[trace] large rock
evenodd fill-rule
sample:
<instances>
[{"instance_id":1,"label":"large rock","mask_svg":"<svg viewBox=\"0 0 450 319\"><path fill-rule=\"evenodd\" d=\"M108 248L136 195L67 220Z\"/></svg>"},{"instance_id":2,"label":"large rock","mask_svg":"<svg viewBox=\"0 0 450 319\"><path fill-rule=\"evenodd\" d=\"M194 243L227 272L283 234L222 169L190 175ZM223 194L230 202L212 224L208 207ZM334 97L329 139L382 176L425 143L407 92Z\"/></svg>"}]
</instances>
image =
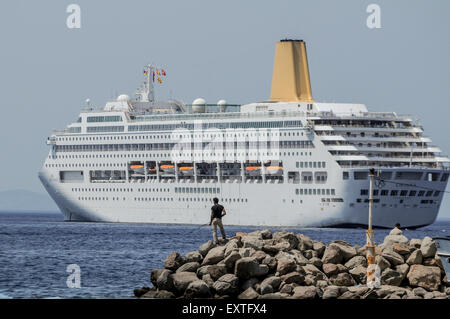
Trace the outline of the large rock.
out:
<instances>
[{"instance_id":1,"label":"large rock","mask_svg":"<svg viewBox=\"0 0 450 319\"><path fill-rule=\"evenodd\" d=\"M422 241L420 248L423 258L425 258L434 257L437 251L437 248L435 243L432 239L431 237L426 236Z\"/></svg>"},{"instance_id":2,"label":"large rock","mask_svg":"<svg viewBox=\"0 0 450 319\"><path fill-rule=\"evenodd\" d=\"M419 287L413 289L413 293L417 296L421 297L425 297L424 296L427 292L424 288L420 287Z\"/></svg>"},{"instance_id":3,"label":"large rock","mask_svg":"<svg viewBox=\"0 0 450 319\"><path fill-rule=\"evenodd\" d=\"M281 251L289 251L291 248L291 244L287 241L281 241L281 242L274 244L265 243L262 249L265 252L272 254L276 254Z\"/></svg>"},{"instance_id":4,"label":"large rock","mask_svg":"<svg viewBox=\"0 0 450 319\"><path fill-rule=\"evenodd\" d=\"M285 299L290 297L290 295L278 292L274 293L270 293L263 295L261 295L257 298L260 299Z\"/></svg>"},{"instance_id":5,"label":"large rock","mask_svg":"<svg viewBox=\"0 0 450 319\"><path fill-rule=\"evenodd\" d=\"M259 250L255 252L251 257L253 257L257 259L259 263L261 263L267 255L266 253L261 250Z\"/></svg>"},{"instance_id":6,"label":"large rock","mask_svg":"<svg viewBox=\"0 0 450 319\"><path fill-rule=\"evenodd\" d=\"M320 242L314 242L313 244L313 248L318 254L318 258L322 258L324 252L326 248L326 245L324 243Z\"/></svg>"},{"instance_id":7,"label":"large rock","mask_svg":"<svg viewBox=\"0 0 450 319\"><path fill-rule=\"evenodd\" d=\"M208 287L212 288L213 284L214 284L214 280L212 278L210 274L206 274L201 277L201 278L208 286Z\"/></svg>"},{"instance_id":8,"label":"large rock","mask_svg":"<svg viewBox=\"0 0 450 319\"><path fill-rule=\"evenodd\" d=\"M200 265L198 262L188 262L179 267L176 271L177 272L187 271L190 272L196 272Z\"/></svg>"},{"instance_id":9,"label":"large rock","mask_svg":"<svg viewBox=\"0 0 450 319\"><path fill-rule=\"evenodd\" d=\"M227 269L225 265L206 265L208 266L203 266L197 269L197 276L201 279L204 275L209 274L214 281L221 277L222 276L227 273Z\"/></svg>"},{"instance_id":10,"label":"large rock","mask_svg":"<svg viewBox=\"0 0 450 319\"><path fill-rule=\"evenodd\" d=\"M322 298L325 299L335 299L339 297L340 295L340 291L338 286L336 286L332 285L325 288L323 294Z\"/></svg>"},{"instance_id":11,"label":"large rock","mask_svg":"<svg viewBox=\"0 0 450 319\"><path fill-rule=\"evenodd\" d=\"M165 261L164 266L167 269L174 271L178 269L183 263L183 260L179 253L175 252L172 252L172 253L168 255Z\"/></svg>"},{"instance_id":12,"label":"large rock","mask_svg":"<svg viewBox=\"0 0 450 319\"><path fill-rule=\"evenodd\" d=\"M294 283L288 284L282 283L279 288L279 291L282 293L292 294L293 293L293 289L298 286L298 285Z\"/></svg>"},{"instance_id":13,"label":"large rock","mask_svg":"<svg viewBox=\"0 0 450 319\"><path fill-rule=\"evenodd\" d=\"M209 287L204 281L200 280L196 280L192 282L191 282L186 289L184 295L184 297L189 299L194 298L205 298L210 297L210 291Z\"/></svg>"},{"instance_id":14,"label":"large rock","mask_svg":"<svg viewBox=\"0 0 450 319\"><path fill-rule=\"evenodd\" d=\"M404 278L405 279L409 271L409 265L405 263L406 264L397 265L395 270L399 273L400 273L402 280L402 282Z\"/></svg>"},{"instance_id":15,"label":"large rock","mask_svg":"<svg viewBox=\"0 0 450 319\"><path fill-rule=\"evenodd\" d=\"M262 262L260 263L267 265L269 267L269 271L275 271L277 267L278 262L277 261L274 257L270 256L266 256Z\"/></svg>"},{"instance_id":16,"label":"large rock","mask_svg":"<svg viewBox=\"0 0 450 319\"><path fill-rule=\"evenodd\" d=\"M213 287L218 295L233 295L237 293L238 292L239 282L239 278L236 276L232 274L226 274L218 279L214 284Z\"/></svg>"},{"instance_id":17,"label":"large rock","mask_svg":"<svg viewBox=\"0 0 450 319\"><path fill-rule=\"evenodd\" d=\"M257 251L253 248L249 247L245 248L240 248L238 251L241 256L241 257L245 258L246 257L250 257Z\"/></svg>"},{"instance_id":18,"label":"large rock","mask_svg":"<svg viewBox=\"0 0 450 319\"><path fill-rule=\"evenodd\" d=\"M261 239L260 239L254 236L250 236L250 235L242 238L243 247L246 248L252 248L256 250L261 250L263 247L264 243L261 237Z\"/></svg>"},{"instance_id":19,"label":"large rock","mask_svg":"<svg viewBox=\"0 0 450 319\"><path fill-rule=\"evenodd\" d=\"M156 282L156 286L159 290L163 290L172 291L174 287L173 279L171 271L166 269L161 272Z\"/></svg>"},{"instance_id":20,"label":"large rock","mask_svg":"<svg viewBox=\"0 0 450 319\"><path fill-rule=\"evenodd\" d=\"M390 264L395 266L398 265L402 264L405 262L402 256L394 251L389 249L385 249L382 254L381 256L388 260Z\"/></svg>"},{"instance_id":21,"label":"large rock","mask_svg":"<svg viewBox=\"0 0 450 319\"><path fill-rule=\"evenodd\" d=\"M270 239L272 238L272 234L270 230L269 229L265 229L261 231L261 235L262 239Z\"/></svg>"},{"instance_id":22,"label":"large rock","mask_svg":"<svg viewBox=\"0 0 450 319\"><path fill-rule=\"evenodd\" d=\"M357 255L356 249L346 242L344 241L338 240L333 242L329 245L337 245L340 250L344 262L347 261Z\"/></svg>"},{"instance_id":23,"label":"large rock","mask_svg":"<svg viewBox=\"0 0 450 319\"><path fill-rule=\"evenodd\" d=\"M272 276L268 277L262 281L261 286L265 285L269 285L275 290L277 290L279 287L281 283L281 278L276 276Z\"/></svg>"},{"instance_id":24,"label":"large rock","mask_svg":"<svg viewBox=\"0 0 450 319\"><path fill-rule=\"evenodd\" d=\"M207 256L205 255L215 246L211 240L209 240L209 241L201 245L199 249L199 253L203 256Z\"/></svg>"},{"instance_id":25,"label":"large rock","mask_svg":"<svg viewBox=\"0 0 450 319\"><path fill-rule=\"evenodd\" d=\"M359 297L356 293L349 291L347 291L345 292L338 297L338 299L359 299Z\"/></svg>"},{"instance_id":26,"label":"large rock","mask_svg":"<svg viewBox=\"0 0 450 319\"><path fill-rule=\"evenodd\" d=\"M351 269L361 265L365 267L367 267L367 261L365 257L361 256L356 256L352 258L345 263L345 267L346 267L349 269Z\"/></svg>"},{"instance_id":27,"label":"large rock","mask_svg":"<svg viewBox=\"0 0 450 319\"><path fill-rule=\"evenodd\" d=\"M381 282L383 285L400 286L401 283L403 279L401 274L393 269L388 268L384 270L381 275Z\"/></svg>"},{"instance_id":28,"label":"large rock","mask_svg":"<svg viewBox=\"0 0 450 319\"><path fill-rule=\"evenodd\" d=\"M243 291L251 287L255 289L257 284L259 284L259 279L253 277L249 279L244 281L241 285L240 289Z\"/></svg>"},{"instance_id":29,"label":"large rock","mask_svg":"<svg viewBox=\"0 0 450 319\"><path fill-rule=\"evenodd\" d=\"M290 284L294 283L299 285L303 283L305 279L304 275L298 272L292 272L281 276L282 281L286 284Z\"/></svg>"},{"instance_id":30,"label":"large rock","mask_svg":"<svg viewBox=\"0 0 450 319\"><path fill-rule=\"evenodd\" d=\"M391 246L396 243L408 244L408 238L401 234L398 235L390 235L386 236L382 245L385 247Z\"/></svg>"},{"instance_id":31,"label":"large rock","mask_svg":"<svg viewBox=\"0 0 450 319\"><path fill-rule=\"evenodd\" d=\"M153 269L152 271L151 269L150 280L154 287L155 285L156 287L156 283L158 278L163 271L167 269Z\"/></svg>"},{"instance_id":32,"label":"large rock","mask_svg":"<svg viewBox=\"0 0 450 319\"><path fill-rule=\"evenodd\" d=\"M237 298L240 299L256 299L260 296L259 295L252 287L250 287L248 288L240 294L239 294Z\"/></svg>"},{"instance_id":33,"label":"large rock","mask_svg":"<svg viewBox=\"0 0 450 319\"><path fill-rule=\"evenodd\" d=\"M195 273L191 272L179 272L172 275L174 287L179 293L183 293L189 285L190 283L199 279Z\"/></svg>"},{"instance_id":34,"label":"large rock","mask_svg":"<svg viewBox=\"0 0 450 319\"><path fill-rule=\"evenodd\" d=\"M335 275L339 273L339 269L337 265L336 264L328 263L324 263L322 266L323 272L329 277Z\"/></svg>"},{"instance_id":35,"label":"large rock","mask_svg":"<svg viewBox=\"0 0 450 319\"><path fill-rule=\"evenodd\" d=\"M287 254L292 254L293 258L298 265L303 266L307 264L308 264L312 263L298 250L293 249Z\"/></svg>"},{"instance_id":36,"label":"large rock","mask_svg":"<svg viewBox=\"0 0 450 319\"><path fill-rule=\"evenodd\" d=\"M240 254L236 251L232 251L224 260L224 262L227 269L231 271L234 270L235 262L241 258Z\"/></svg>"},{"instance_id":37,"label":"large rock","mask_svg":"<svg viewBox=\"0 0 450 319\"><path fill-rule=\"evenodd\" d=\"M135 297L141 298L139 297L143 296L146 293L150 291L156 291L156 288L149 289L151 288L149 287L141 287L143 288L138 288L133 290Z\"/></svg>"},{"instance_id":38,"label":"large rock","mask_svg":"<svg viewBox=\"0 0 450 319\"><path fill-rule=\"evenodd\" d=\"M403 256L411 254L410 253L410 247L409 245L400 243L397 243L392 245L392 250L397 253Z\"/></svg>"},{"instance_id":39,"label":"large rock","mask_svg":"<svg viewBox=\"0 0 450 319\"><path fill-rule=\"evenodd\" d=\"M150 291L142 296L142 298L163 299L172 299L176 297L172 292L164 290L159 290L157 291Z\"/></svg>"},{"instance_id":40,"label":"large rock","mask_svg":"<svg viewBox=\"0 0 450 319\"><path fill-rule=\"evenodd\" d=\"M209 250L204 259L202 263L202 265L210 265L215 264L219 262L224 259L225 247L226 246L219 246Z\"/></svg>"},{"instance_id":41,"label":"large rock","mask_svg":"<svg viewBox=\"0 0 450 319\"><path fill-rule=\"evenodd\" d=\"M389 261L385 258L380 255L376 255L375 258L375 264L380 268L380 272L384 271L384 269L392 267Z\"/></svg>"},{"instance_id":42,"label":"large rock","mask_svg":"<svg viewBox=\"0 0 450 319\"><path fill-rule=\"evenodd\" d=\"M277 267L276 271L280 276L296 270L296 266L297 266L294 260L285 258L281 258L283 259L278 260Z\"/></svg>"},{"instance_id":43,"label":"large rock","mask_svg":"<svg viewBox=\"0 0 450 319\"><path fill-rule=\"evenodd\" d=\"M226 247L225 250L224 257L230 256L229 255L233 252L239 250L242 246L242 242L239 240L235 238L233 238L224 246Z\"/></svg>"},{"instance_id":44,"label":"large rock","mask_svg":"<svg viewBox=\"0 0 450 319\"><path fill-rule=\"evenodd\" d=\"M326 278L325 274L315 266L311 264L308 264L302 267L305 273L308 274L312 275L316 277L319 276L321 280L322 279Z\"/></svg>"},{"instance_id":45,"label":"large rock","mask_svg":"<svg viewBox=\"0 0 450 319\"><path fill-rule=\"evenodd\" d=\"M267 274L270 268L266 265L260 265L256 259L252 257L246 257L240 259L236 261L235 266L234 274L238 277L244 279L248 279L254 277L259 277Z\"/></svg>"},{"instance_id":46,"label":"large rock","mask_svg":"<svg viewBox=\"0 0 450 319\"><path fill-rule=\"evenodd\" d=\"M192 262L196 262L201 263L202 259L203 261L203 256L198 252L200 251L191 251L193 252L186 253L184 257L184 262L187 263Z\"/></svg>"},{"instance_id":47,"label":"large rock","mask_svg":"<svg viewBox=\"0 0 450 319\"><path fill-rule=\"evenodd\" d=\"M406 261L407 264L410 265L418 264L422 264L423 258L422 253L420 249L417 249L413 251Z\"/></svg>"},{"instance_id":48,"label":"large rock","mask_svg":"<svg viewBox=\"0 0 450 319\"><path fill-rule=\"evenodd\" d=\"M310 260L311 264L317 267L318 268L322 268L323 264L321 259L317 257L312 257Z\"/></svg>"},{"instance_id":49,"label":"large rock","mask_svg":"<svg viewBox=\"0 0 450 319\"><path fill-rule=\"evenodd\" d=\"M362 265L358 265L350 270L349 272L356 282L362 284L366 284L367 280L367 268Z\"/></svg>"},{"instance_id":50,"label":"large rock","mask_svg":"<svg viewBox=\"0 0 450 319\"><path fill-rule=\"evenodd\" d=\"M411 286L422 287L430 291L437 291L441 282L441 272L439 267L428 266L418 265L412 265L408 273L407 277Z\"/></svg>"},{"instance_id":51,"label":"large rock","mask_svg":"<svg viewBox=\"0 0 450 319\"><path fill-rule=\"evenodd\" d=\"M317 292L316 287L312 286L299 286L294 288L292 297L295 299L312 299L316 297L317 296Z\"/></svg>"},{"instance_id":52,"label":"large rock","mask_svg":"<svg viewBox=\"0 0 450 319\"><path fill-rule=\"evenodd\" d=\"M275 292L272 286L271 286L267 284L261 283L261 285L260 285L258 290L261 295L270 294L268 293L273 293Z\"/></svg>"},{"instance_id":53,"label":"large rock","mask_svg":"<svg viewBox=\"0 0 450 319\"><path fill-rule=\"evenodd\" d=\"M348 273L339 273L339 274L332 276L330 279L333 285L340 286L352 286L356 284L356 283L352 276Z\"/></svg>"},{"instance_id":54,"label":"large rock","mask_svg":"<svg viewBox=\"0 0 450 319\"><path fill-rule=\"evenodd\" d=\"M289 243L289 248L288 250L297 248L298 244L298 239L296 235L295 235L291 232L281 231L283 232L277 232L273 234L272 238L276 244L277 243L285 242Z\"/></svg>"},{"instance_id":55,"label":"large rock","mask_svg":"<svg viewBox=\"0 0 450 319\"><path fill-rule=\"evenodd\" d=\"M343 258L343 257L339 248L337 245L330 244L325 250L322 259L323 264L338 264L342 262Z\"/></svg>"},{"instance_id":56,"label":"large rock","mask_svg":"<svg viewBox=\"0 0 450 319\"><path fill-rule=\"evenodd\" d=\"M413 247L418 248L420 249L421 243L422 245L422 240L420 239L411 239L409 245Z\"/></svg>"},{"instance_id":57,"label":"large rock","mask_svg":"<svg viewBox=\"0 0 450 319\"><path fill-rule=\"evenodd\" d=\"M314 248L314 243L310 238L309 236L299 233L296 236L298 240L298 244L297 246L300 251L303 251L312 249L316 250ZM323 252L325 248L323 248L322 254Z\"/></svg>"}]
</instances>

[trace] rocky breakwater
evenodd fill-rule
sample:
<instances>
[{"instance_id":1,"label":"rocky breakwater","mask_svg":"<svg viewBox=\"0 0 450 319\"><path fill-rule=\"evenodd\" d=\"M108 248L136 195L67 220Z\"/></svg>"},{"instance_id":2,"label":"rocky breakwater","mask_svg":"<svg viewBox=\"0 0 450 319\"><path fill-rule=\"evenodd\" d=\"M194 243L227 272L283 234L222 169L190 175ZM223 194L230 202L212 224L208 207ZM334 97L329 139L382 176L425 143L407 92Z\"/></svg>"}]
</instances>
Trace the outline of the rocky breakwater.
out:
<instances>
[{"instance_id":1,"label":"rocky breakwater","mask_svg":"<svg viewBox=\"0 0 450 319\"><path fill-rule=\"evenodd\" d=\"M311 240L308 236L285 231L272 233L268 230L256 231L248 234L238 233L232 238L215 245L210 241L202 245L198 250L190 252L183 256L176 252L171 253L165 260L164 269L153 269L150 278L153 288L143 287L134 290L135 296L143 298L227 298L250 299L278 299L282 298L307 299L319 298L328 299L364 299L368 298L397 299L448 299L450 294L450 284L447 279L434 242L428 237L408 240L399 229L394 229L376 249L376 261L381 273L381 288L372 290L366 287L366 247L353 246L344 241L333 241L327 246L321 242Z\"/></svg>"}]
</instances>

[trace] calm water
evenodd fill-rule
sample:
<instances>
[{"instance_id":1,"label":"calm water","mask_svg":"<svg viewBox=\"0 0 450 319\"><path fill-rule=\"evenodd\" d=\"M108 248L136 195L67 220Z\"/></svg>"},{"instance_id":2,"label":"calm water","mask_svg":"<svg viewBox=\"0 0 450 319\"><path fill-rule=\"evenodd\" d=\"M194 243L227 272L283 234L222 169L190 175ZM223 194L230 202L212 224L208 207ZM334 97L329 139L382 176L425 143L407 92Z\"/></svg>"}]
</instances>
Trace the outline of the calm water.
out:
<instances>
[{"instance_id":1,"label":"calm water","mask_svg":"<svg viewBox=\"0 0 450 319\"><path fill-rule=\"evenodd\" d=\"M63 222L62 215L41 213L0 213L0 298L133 298L133 288L149 285L150 270L154 268L162 268L165 257L172 251L177 251L183 254L196 249L203 243L212 238L210 227L134 224L82 223L73 223ZM308 229L289 228L288 231L300 232L327 244L334 240L344 240L352 244L365 245L365 229ZM450 235L450 219L416 230L405 230L404 234L409 238L417 238ZM69 275L66 271L68 264L77 264L81 270L81 288L67 288L66 281ZM224 226L230 237L237 231L249 232L257 229L248 227L230 227ZM389 230L375 230L375 239L379 244ZM270 228L274 231L278 231L282 228Z\"/></svg>"}]
</instances>

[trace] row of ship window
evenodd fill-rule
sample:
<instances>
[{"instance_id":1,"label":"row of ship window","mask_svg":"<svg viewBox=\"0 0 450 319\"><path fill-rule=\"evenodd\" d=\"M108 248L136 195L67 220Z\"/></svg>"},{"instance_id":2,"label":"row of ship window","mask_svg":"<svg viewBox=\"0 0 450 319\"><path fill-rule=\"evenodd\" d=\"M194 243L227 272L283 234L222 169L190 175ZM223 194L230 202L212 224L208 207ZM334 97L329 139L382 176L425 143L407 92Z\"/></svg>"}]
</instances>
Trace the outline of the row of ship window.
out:
<instances>
[{"instance_id":1,"label":"row of ship window","mask_svg":"<svg viewBox=\"0 0 450 319\"><path fill-rule=\"evenodd\" d=\"M255 150L258 148L270 149L269 148L314 148L314 144L310 141L236 141L228 143L224 141L216 142L196 142L162 143L132 144L106 144L84 145L55 145L55 151L58 152L89 151L133 151L164 150L173 150L175 147L184 149L195 150L200 150L207 147L212 149L225 150L223 151L238 149L251 149Z\"/></svg>"},{"instance_id":2,"label":"row of ship window","mask_svg":"<svg viewBox=\"0 0 450 319\"><path fill-rule=\"evenodd\" d=\"M86 200L93 201L91 200L102 201L108 201L109 199L109 197L78 197L78 200ZM113 202L114 201L118 201L120 200L119 197L112 197ZM124 196L122 200L125 201L126 199Z\"/></svg>"},{"instance_id":3,"label":"row of ship window","mask_svg":"<svg viewBox=\"0 0 450 319\"><path fill-rule=\"evenodd\" d=\"M256 133L252 132L247 133L215 133L193 134L192 133L186 134L182 134L174 135L178 138L190 138L201 137L205 138L224 137L234 137L257 136L302 136L305 134L302 132L258 132ZM59 141L82 141L105 140L119 140L142 139L147 139L174 138L171 134L167 135L165 134L159 135L132 135L110 136L96 136L74 137L57 137L56 140ZM67 130L71 133L81 133L81 127L72 127ZM87 127L88 131L93 130L92 132L106 132L108 131L103 131L97 127ZM121 130L116 127L113 127L113 130ZM111 128L111 126L105 126L102 128ZM70 132L71 129L74 132Z\"/></svg>"},{"instance_id":4,"label":"row of ship window","mask_svg":"<svg viewBox=\"0 0 450 319\"><path fill-rule=\"evenodd\" d=\"M173 154L161 154L155 153L153 154L108 154L86 155L57 155L53 157L49 154L49 159L71 159L92 158L126 158L149 157L168 157ZM282 154L290 156L296 156L312 156L312 152L278 152L280 153L270 152L265 153L258 152L257 155L282 155ZM317 163L317 167L326 167L323 161L321 165ZM250 153L246 153L246 155L253 154L255 153L251 152ZM233 153L236 154L241 155L244 153ZM304 167L307 167L307 164L304 164ZM194 154L200 154L199 152ZM228 154L230 153L225 153Z\"/></svg>"},{"instance_id":5,"label":"row of ship window","mask_svg":"<svg viewBox=\"0 0 450 319\"><path fill-rule=\"evenodd\" d=\"M296 195L335 195L335 189L321 189L323 188L317 189L309 189L311 188L306 189L300 188L301 189L296 189L295 192Z\"/></svg>"},{"instance_id":6,"label":"row of ship window","mask_svg":"<svg viewBox=\"0 0 450 319\"><path fill-rule=\"evenodd\" d=\"M445 173L440 177L440 172L426 172L414 171L400 171L396 172L386 171L381 171L380 173L376 172L376 178L383 180L390 180L394 179L403 180L418 180L435 181L439 181L443 182L447 181L449 177L449 173ZM368 171L353 171L353 180L367 180L369 176ZM349 172L345 171L343 173L343 179L348 180L350 176Z\"/></svg>"},{"instance_id":7,"label":"row of ship window","mask_svg":"<svg viewBox=\"0 0 450 319\"><path fill-rule=\"evenodd\" d=\"M203 187L197 188L199 187L175 187L175 193L197 193L208 194L206 193L212 194L216 194L220 193L220 188L215 188Z\"/></svg>"},{"instance_id":8,"label":"row of ship window","mask_svg":"<svg viewBox=\"0 0 450 319\"><path fill-rule=\"evenodd\" d=\"M302 126L301 121L297 120L289 121L267 121L263 122L259 121L247 122L214 122L192 123L163 124L143 125L129 125L128 131L149 131L172 130L183 129L187 130L200 129L265 129L275 128L292 127L298 128Z\"/></svg>"},{"instance_id":9,"label":"row of ship window","mask_svg":"<svg viewBox=\"0 0 450 319\"><path fill-rule=\"evenodd\" d=\"M409 196L411 197L416 196L420 197L424 196L428 197L433 196L439 196L440 191L436 191L430 190L427 191L423 190L418 191L414 190L410 190L408 194L408 190L391 190L390 192L390 196ZM380 190L377 189L373 190L373 196L389 196L389 190ZM360 195L364 196L368 196L369 194L369 190L367 189L361 189L360 191Z\"/></svg>"},{"instance_id":10,"label":"row of ship window","mask_svg":"<svg viewBox=\"0 0 450 319\"><path fill-rule=\"evenodd\" d=\"M438 204L438 201L430 200L421 200L420 204ZM367 198L363 199L359 198L355 201L358 203L369 203L369 199ZM373 198L373 203L379 203L380 201L380 199L379 198L375 198L374 200ZM403 204L404 202L404 200L402 199L398 201L400 202L398 203ZM386 207L386 204L382 204L382 207ZM416 205L415 203L413 207L418 207L417 203ZM397 204L394 204L394 207L397 207ZM392 203L390 206L392 207Z\"/></svg>"},{"instance_id":11,"label":"row of ship window","mask_svg":"<svg viewBox=\"0 0 450 319\"><path fill-rule=\"evenodd\" d=\"M179 196L178 201L187 202L212 202L212 198L186 197L180 197ZM174 198L168 198L144 197L136 197L135 196L134 201L174 201ZM219 199L219 201L228 203L235 202L248 202L248 198L221 198L223 199Z\"/></svg>"},{"instance_id":12,"label":"row of ship window","mask_svg":"<svg viewBox=\"0 0 450 319\"><path fill-rule=\"evenodd\" d=\"M315 162L296 162L296 168L325 168L326 166L326 162L322 161L323 162L317 162L313 161Z\"/></svg>"}]
</instances>

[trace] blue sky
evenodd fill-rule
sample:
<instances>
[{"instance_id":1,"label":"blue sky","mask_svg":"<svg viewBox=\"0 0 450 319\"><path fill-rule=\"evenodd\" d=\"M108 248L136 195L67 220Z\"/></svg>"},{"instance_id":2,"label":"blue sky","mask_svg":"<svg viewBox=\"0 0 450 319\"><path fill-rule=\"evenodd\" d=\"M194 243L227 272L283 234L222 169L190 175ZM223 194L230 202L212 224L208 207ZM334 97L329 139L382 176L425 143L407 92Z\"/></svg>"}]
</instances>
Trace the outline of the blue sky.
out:
<instances>
[{"instance_id":1,"label":"blue sky","mask_svg":"<svg viewBox=\"0 0 450 319\"><path fill-rule=\"evenodd\" d=\"M41 1L5 0L0 5L0 32L2 44L0 52L0 82L2 121L0 128L2 145L0 190L21 189L45 193L36 175L48 151L45 140L54 128L62 128L76 119L85 99L90 98L93 104L101 106L110 98L120 93L132 94L141 81L142 66L152 61L164 67L169 75L157 91L158 98L175 97L189 103L198 96L212 103L224 98L231 103L245 103L267 99L269 95L275 42L284 38L304 39L307 43L313 95L317 101L363 103L373 111L394 111L400 114L413 114L419 118L427 135L448 155L450 148L449 102L450 98L450 2L445 0L421 1L365 1L361 0L269 1L67 1L57 0ZM71 2L81 6L81 29L68 29L66 25L66 8ZM366 8L373 2L381 7L381 29L368 29ZM450 204L446 194L440 215L450 217Z\"/></svg>"}]
</instances>

